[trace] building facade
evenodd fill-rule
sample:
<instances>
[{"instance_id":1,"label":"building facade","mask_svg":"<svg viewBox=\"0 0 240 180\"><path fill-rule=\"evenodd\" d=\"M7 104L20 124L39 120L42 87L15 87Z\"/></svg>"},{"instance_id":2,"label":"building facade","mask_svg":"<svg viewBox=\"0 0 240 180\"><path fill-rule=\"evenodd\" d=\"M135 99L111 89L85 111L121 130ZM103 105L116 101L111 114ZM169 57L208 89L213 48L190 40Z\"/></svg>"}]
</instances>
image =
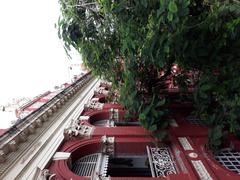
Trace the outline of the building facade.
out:
<instances>
[{"instance_id":1,"label":"building facade","mask_svg":"<svg viewBox=\"0 0 240 180\"><path fill-rule=\"evenodd\" d=\"M92 78L91 74L87 74L67 88L62 94L58 94L54 100L49 101L47 105L38 111L35 115L27 118L16 127L15 131L13 130L1 138L0 154L1 170L0 179L35 179L39 180L43 179L60 180L146 180L150 179L203 180L234 180L240 179L240 142L230 135L227 147L217 154L213 154L206 146L208 137L208 129L195 117L191 115L192 105L188 103L175 103L170 106L173 116L168 131L170 135L169 140L161 141L154 137L152 133L141 127L137 119L126 121L125 116L127 110L120 104L117 104L114 100L114 94L111 90L111 84Z\"/></svg>"}]
</instances>

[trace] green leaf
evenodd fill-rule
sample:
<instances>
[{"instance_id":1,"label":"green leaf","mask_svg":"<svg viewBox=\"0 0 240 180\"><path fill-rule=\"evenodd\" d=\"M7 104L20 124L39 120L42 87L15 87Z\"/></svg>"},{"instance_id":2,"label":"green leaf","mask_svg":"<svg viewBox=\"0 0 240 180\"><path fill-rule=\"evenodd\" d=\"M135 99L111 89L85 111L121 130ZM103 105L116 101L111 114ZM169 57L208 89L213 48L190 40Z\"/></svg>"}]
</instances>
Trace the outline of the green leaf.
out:
<instances>
[{"instance_id":1,"label":"green leaf","mask_svg":"<svg viewBox=\"0 0 240 180\"><path fill-rule=\"evenodd\" d=\"M189 11L189 9L187 8L182 8L179 12L179 16L184 16L188 15Z\"/></svg>"},{"instance_id":2,"label":"green leaf","mask_svg":"<svg viewBox=\"0 0 240 180\"><path fill-rule=\"evenodd\" d=\"M168 6L169 11L173 13L176 13L178 10L178 8L175 2L173 1L171 1Z\"/></svg>"},{"instance_id":3,"label":"green leaf","mask_svg":"<svg viewBox=\"0 0 240 180\"><path fill-rule=\"evenodd\" d=\"M212 88L212 85L210 84L205 84L201 86L201 90L204 91L206 91Z\"/></svg>"},{"instance_id":4,"label":"green leaf","mask_svg":"<svg viewBox=\"0 0 240 180\"><path fill-rule=\"evenodd\" d=\"M140 1L142 5L143 5L146 9L148 5L148 1L146 0L142 0Z\"/></svg>"},{"instance_id":5,"label":"green leaf","mask_svg":"<svg viewBox=\"0 0 240 180\"><path fill-rule=\"evenodd\" d=\"M167 20L171 22L173 19L173 14L172 13L168 13L167 19L169 19Z\"/></svg>"},{"instance_id":6,"label":"green leaf","mask_svg":"<svg viewBox=\"0 0 240 180\"><path fill-rule=\"evenodd\" d=\"M203 99L207 99L208 97L209 96L205 93L201 91L199 93L199 97Z\"/></svg>"},{"instance_id":7,"label":"green leaf","mask_svg":"<svg viewBox=\"0 0 240 180\"><path fill-rule=\"evenodd\" d=\"M146 107L143 112L145 115L149 113L152 107L150 105Z\"/></svg>"},{"instance_id":8,"label":"green leaf","mask_svg":"<svg viewBox=\"0 0 240 180\"><path fill-rule=\"evenodd\" d=\"M142 112L139 116L140 121L141 120L145 120L146 119L146 115L143 113Z\"/></svg>"},{"instance_id":9,"label":"green leaf","mask_svg":"<svg viewBox=\"0 0 240 180\"><path fill-rule=\"evenodd\" d=\"M165 104L166 100L165 98L163 99L157 103L157 107L162 106Z\"/></svg>"},{"instance_id":10,"label":"green leaf","mask_svg":"<svg viewBox=\"0 0 240 180\"><path fill-rule=\"evenodd\" d=\"M169 126L169 122L170 120L166 121L163 121L161 125L161 128L167 128Z\"/></svg>"},{"instance_id":11,"label":"green leaf","mask_svg":"<svg viewBox=\"0 0 240 180\"><path fill-rule=\"evenodd\" d=\"M113 12L116 13L120 13L123 9L124 11L124 5L125 5L123 1L119 3L117 4L118 3L114 3L114 5L112 9Z\"/></svg>"},{"instance_id":12,"label":"green leaf","mask_svg":"<svg viewBox=\"0 0 240 180\"><path fill-rule=\"evenodd\" d=\"M162 131L154 135L155 137L161 140L164 140L168 135L168 133L166 131Z\"/></svg>"},{"instance_id":13,"label":"green leaf","mask_svg":"<svg viewBox=\"0 0 240 180\"><path fill-rule=\"evenodd\" d=\"M218 139L222 138L223 134L222 131L222 127L218 125L219 126L216 126L213 130L213 136L214 138L212 139Z\"/></svg>"},{"instance_id":14,"label":"green leaf","mask_svg":"<svg viewBox=\"0 0 240 180\"><path fill-rule=\"evenodd\" d=\"M155 124L151 126L150 126L148 130L152 132L156 131L157 129L157 125Z\"/></svg>"},{"instance_id":15,"label":"green leaf","mask_svg":"<svg viewBox=\"0 0 240 180\"><path fill-rule=\"evenodd\" d=\"M222 126L218 125L210 129L209 130L209 138L208 145L213 151L217 151L220 147L222 143L223 138L223 134L222 130L223 130Z\"/></svg>"},{"instance_id":16,"label":"green leaf","mask_svg":"<svg viewBox=\"0 0 240 180\"><path fill-rule=\"evenodd\" d=\"M161 14L162 16L162 14L165 10L165 8L161 6L157 11L157 16L158 18Z\"/></svg>"},{"instance_id":17,"label":"green leaf","mask_svg":"<svg viewBox=\"0 0 240 180\"><path fill-rule=\"evenodd\" d=\"M164 47L164 51L165 53L169 53L170 51L170 49L168 45L165 45ZM171 20L172 22L173 17L172 13L170 18ZM170 22L169 18L168 16L168 19Z\"/></svg>"}]
</instances>

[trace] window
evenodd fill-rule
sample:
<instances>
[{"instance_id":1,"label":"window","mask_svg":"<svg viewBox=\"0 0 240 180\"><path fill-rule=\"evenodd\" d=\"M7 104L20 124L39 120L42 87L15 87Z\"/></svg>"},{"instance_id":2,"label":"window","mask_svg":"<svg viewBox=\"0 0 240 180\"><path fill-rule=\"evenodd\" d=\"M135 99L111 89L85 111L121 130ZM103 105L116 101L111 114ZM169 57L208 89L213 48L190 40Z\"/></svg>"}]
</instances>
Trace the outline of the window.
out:
<instances>
[{"instance_id":1,"label":"window","mask_svg":"<svg viewBox=\"0 0 240 180\"><path fill-rule=\"evenodd\" d=\"M227 149L228 150L223 150L215 156L215 159L222 165L228 169L239 174L240 174L240 152L235 151Z\"/></svg>"},{"instance_id":2,"label":"window","mask_svg":"<svg viewBox=\"0 0 240 180\"><path fill-rule=\"evenodd\" d=\"M152 177L150 168L148 158L147 156L129 156L125 155L127 156L119 156L112 158L109 159L107 174L108 175L112 177Z\"/></svg>"},{"instance_id":3,"label":"window","mask_svg":"<svg viewBox=\"0 0 240 180\"><path fill-rule=\"evenodd\" d=\"M106 171L108 163L109 156L108 155L104 155L101 153L94 153L96 154L91 154L83 157L78 160L77 161L73 163L72 170L74 173L80 176L92 176L95 172L99 172L99 173L102 177L106 177Z\"/></svg>"}]
</instances>

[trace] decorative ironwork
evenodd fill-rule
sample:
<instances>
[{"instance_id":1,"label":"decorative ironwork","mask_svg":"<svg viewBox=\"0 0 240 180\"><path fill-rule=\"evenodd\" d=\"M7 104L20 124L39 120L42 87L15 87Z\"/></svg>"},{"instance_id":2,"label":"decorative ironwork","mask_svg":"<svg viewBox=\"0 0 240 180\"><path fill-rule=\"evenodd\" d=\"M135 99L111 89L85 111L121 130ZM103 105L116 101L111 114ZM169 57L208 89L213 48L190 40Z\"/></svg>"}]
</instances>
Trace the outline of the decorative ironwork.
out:
<instances>
[{"instance_id":1,"label":"decorative ironwork","mask_svg":"<svg viewBox=\"0 0 240 180\"><path fill-rule=\"evenodd\" d=\"M107 176L107 171L109 159L109 156L101 153L94 153L96 154L91 154L83 157L73 163L73 166L72 171L76 174L80 176L84 176L91 177L92 180L109 180L110 178L105 176Z\"/></svg>"},{"instance_id":2,"label":"decorative ironwork","mask_svg":"<svg viewBox=\"0 0 240 180\"><path fill-rule=\"evenodd\" d=\"M175 167L175 163L173 162L169 151L168 148L162 147L164 148L156 148L148 147L147 145L147 149L149 160L150 166L153 178L154 177L165 177L170 174L177 174L176 168Z\"/></svg>"},{"instance_id":3,"label":"decorative ironwork","mask_svg":"<svg viewBox=\"0 0 240 180\"><path fill-rule=\"evenodd\" d=\"M75 162L73 163L72 170L74 173L80 176L92 176L92 174L93 174L97 164L97 162L99 158L99 153L95 153L95 154L88 155L81 158Z\"/></svg>"},{"instance_id":4,"label":"decorative ironwork","mask_svg":"<svg viewBox=\"0 0 240 180\"><path fill-rule=\"evenodd\" d=\"M221 164L228 169L239 174L240 174L240 152L234 151L230 149L226 149L224 150L223 150L215 156L215 159Z\"/></svg>"}]
</instances>

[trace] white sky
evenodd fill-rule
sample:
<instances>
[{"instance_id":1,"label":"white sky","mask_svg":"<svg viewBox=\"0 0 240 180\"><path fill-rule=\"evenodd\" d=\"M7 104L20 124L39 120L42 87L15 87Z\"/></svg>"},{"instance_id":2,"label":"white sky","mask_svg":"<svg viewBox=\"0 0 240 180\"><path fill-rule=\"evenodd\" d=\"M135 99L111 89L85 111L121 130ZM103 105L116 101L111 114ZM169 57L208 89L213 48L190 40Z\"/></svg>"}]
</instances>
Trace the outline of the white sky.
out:
<instances>
[{"instance_id":1,"label":"white sky","mask_svg":"<svg viewBox=\"0 0 240 180\"><path fill-rule=\"evenodd\" d=\"M15 98L24 96L27 97L35 96L49 90L56 85L59 85L69 80L69 60L66 55L61 42L58 38L57 33L57 29L55 29L54 25L57 21L60 13L58 0L0 0L0 84L0 104L8 102Z\"/></svg>"}]
</instances>

